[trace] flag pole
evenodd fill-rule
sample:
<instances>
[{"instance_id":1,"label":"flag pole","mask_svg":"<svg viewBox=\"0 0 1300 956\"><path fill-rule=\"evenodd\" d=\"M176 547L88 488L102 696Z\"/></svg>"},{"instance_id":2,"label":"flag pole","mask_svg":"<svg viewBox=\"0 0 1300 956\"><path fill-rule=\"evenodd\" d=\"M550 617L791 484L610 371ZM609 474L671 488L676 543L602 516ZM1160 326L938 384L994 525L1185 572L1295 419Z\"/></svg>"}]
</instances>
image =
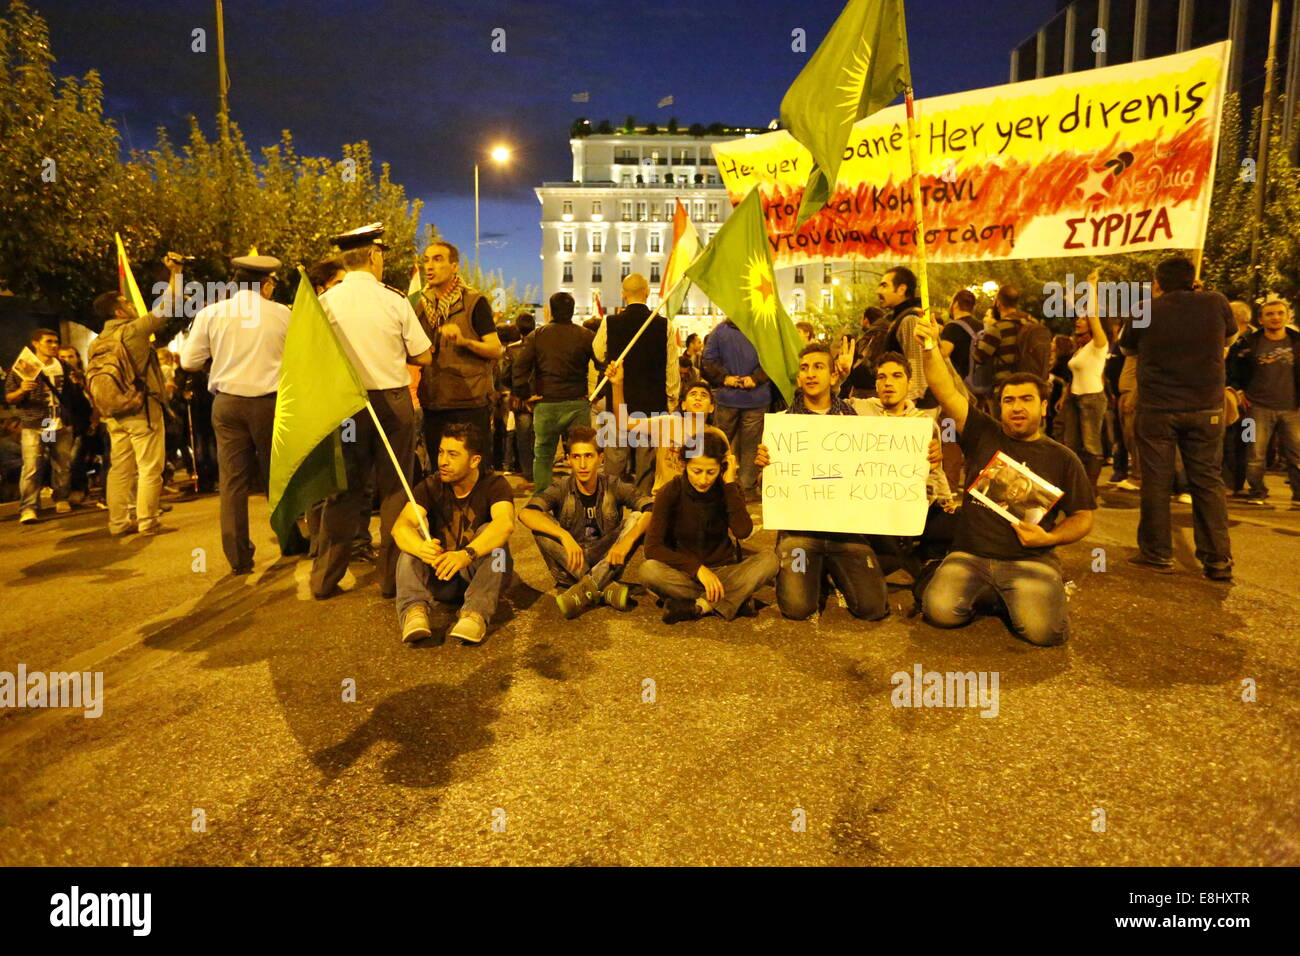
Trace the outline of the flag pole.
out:
<instances>
[{"instance_id":1,"label":"flag pole","mask_svg":"<svg viewBox=\"0 0 1300 956\"><path fill-rule=\"evenodd\" d=\"M627 346L615 361L621 362L634 346L654 318L659 315L664 306L669 302L673 294L683 281L688 281L684 272L665 296L661 297L660 301L631 340ZM607 374L603 374L592 392L588 397L588 402L594 402L608 380Z\"/></svg>"},{"instance_id":2,"label":"flag pole","mask_svg":"<svg viewBox=\"0 0 1300 956\"><path fill-rule=\"evenodd\" d=\"M414 500L413 494L405 473L398 461L384 429L370 400L366 399L366 406L392 462L394 468L401 482L406 496L417 516L420 531L424 540L431 540L431 535L428 528L426 516L420 513L419 507Z\"/></svg>"},{"instance_id":3,"label":"flag pole","mask_svg":"<svg viewBox=\"0 0 1300 956\"><path fill-rule=\"evenodd\" d=\"M917 137L913 93L910 83L905 89L905 98L908 133L908 140L916 233L918 293L923 314L928 313L929 308L928 293L927 262L923 205L923 199L920 191L916 141Z\"/></svg>"}]
</instances>

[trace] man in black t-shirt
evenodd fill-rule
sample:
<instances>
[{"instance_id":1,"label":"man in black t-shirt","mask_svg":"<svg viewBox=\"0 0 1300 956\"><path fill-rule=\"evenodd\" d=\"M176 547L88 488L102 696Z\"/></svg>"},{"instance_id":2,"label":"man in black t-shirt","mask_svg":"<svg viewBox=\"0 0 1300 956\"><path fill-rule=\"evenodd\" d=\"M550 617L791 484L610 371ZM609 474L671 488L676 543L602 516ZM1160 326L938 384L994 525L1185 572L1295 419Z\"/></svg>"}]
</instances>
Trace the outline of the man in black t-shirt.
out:
<instances>
[{"instance_id":1,"label":"man in black t-shirt","mask_svg":"<svg viewBox=\"0 0 1300 956\"><path fill-rule=\"evenodd\" d=\"M444 427L438 455L438 472L413 487L414 506L408 501L393 527L393 539L400 550L396 571L396 601L403 642L414 642L430 636L429 609L431 600L460 605L459 618L447 634L472 645L482 642L500 596L514 569L507 543L514 526L513 492L505 478L491 472L480 473L485 436L472 426L454 422Z\"/></svg>"},{"instance_id":2,"label":"man in black t-shirt","mask_svg":"<svg viewBox=\"0 0 1300 956\"><path fill-rule=\"evenodd\" d=\"M1174 489L1176 453L1180 453L1193 501L1193 525L1196 553L1209 579L1231 581L1232 561L1227 521L1226 496L1221 474L1224 430L1225 354L1238 329L1228 301L1221 294L1194 290L1195 269L1190 260L1179 255L1162 261L1156 268L1150 311L1144 322L1130 321L1121 335L1119 345L1125 354L1137 356L1138 404L1134 429L1142 478L1138 552L1129 562L1169 574L1173 569L1170 499Z\"/></svg>"},{"instance_id":3,"label":"man in black t-shirt","mask_svg":"<svg viewBox=\"0 0 1300 956\"><path fill-rule=\"evenodd\" d=\"M640 493L628 482L609 478L603 471L604 455L595 430L582 424L567 431L567 446L571 475L554 482L530 500L519 515L520 523L530 530L556 585L567 589L555 598L565 618L574 618L590 607L603 603L622 611L630 607L628 586L618 581L650 523L653 497Z\"/></svg>"},{"instance_id":4,"label":"man in black t-shirt","mask_svg":"<svg viewBox=\"0 0 1300 956\"><path fill-rule=\"evenodd\" d=\"M1032 643L1045 646L1065 643L1069 632L1066 596L1054 546L1079 541L1091 531L1095 502L1092 487L1078 458L1069 449L1040 433L1050 391L1047 383L1030 373L1015 373L1005 379L994 394L999 421L974 408L952 378L938 346L939 332L928 316L916 324L930 388L941 405L944 416L952 418L971 474L978 473L1001 451L1065 493L1037 523L1022 521L1014 524L967 493L960 515L952 550L934 574L922 597L925 619L938 627L958 627L973 620L978 603L996 598L1005 605L1013 632Z\"/></svg>"}]
</instances>

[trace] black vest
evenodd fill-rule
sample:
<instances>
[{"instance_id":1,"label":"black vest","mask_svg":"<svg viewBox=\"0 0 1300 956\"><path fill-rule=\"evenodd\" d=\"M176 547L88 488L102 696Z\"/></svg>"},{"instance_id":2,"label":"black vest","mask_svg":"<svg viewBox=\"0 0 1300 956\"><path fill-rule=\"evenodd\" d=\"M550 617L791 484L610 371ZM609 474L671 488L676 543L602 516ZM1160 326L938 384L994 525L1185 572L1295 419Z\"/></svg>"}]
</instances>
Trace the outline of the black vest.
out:
<instances>
[{"instance_id":1,"label":"black vest","mask_svg":"<svg viewBox=\"0 0 1300 956\"><path fill-rule=\"evenodd\" d=\"M650 413L667 411L667 398L666 394L668 323L662 315L657 315L625 359L624 392L628 411ZM637 303L607 318L606 360L617 359L651 313L646 305Z\"/></svg>"}]
</instances>

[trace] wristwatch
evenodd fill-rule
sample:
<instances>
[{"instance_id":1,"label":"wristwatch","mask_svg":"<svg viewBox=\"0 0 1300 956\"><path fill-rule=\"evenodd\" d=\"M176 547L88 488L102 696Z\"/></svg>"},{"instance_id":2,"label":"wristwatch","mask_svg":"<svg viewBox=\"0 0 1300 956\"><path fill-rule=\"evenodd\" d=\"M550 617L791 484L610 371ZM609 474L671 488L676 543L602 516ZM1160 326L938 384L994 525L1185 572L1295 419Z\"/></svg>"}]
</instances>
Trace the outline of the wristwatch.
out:
<instances>
[{"instance_id":1,"label":"wristwatch","mask_svg":"<svg viewBox=\"0 0 1300 956\"><path fill-rule=\"evenodd\" d=\"M462 549L470 557L471 561L476 560L479 556L475 549L468 545Z\"/></svg>"}]
</instances>

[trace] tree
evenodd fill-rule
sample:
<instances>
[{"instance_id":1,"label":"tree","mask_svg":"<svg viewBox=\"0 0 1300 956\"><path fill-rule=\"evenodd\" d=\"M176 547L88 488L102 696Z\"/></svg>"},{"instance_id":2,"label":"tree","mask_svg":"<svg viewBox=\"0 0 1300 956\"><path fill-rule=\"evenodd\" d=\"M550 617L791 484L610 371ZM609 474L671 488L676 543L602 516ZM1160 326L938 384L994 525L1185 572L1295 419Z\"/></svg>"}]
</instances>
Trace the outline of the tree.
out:
<instances>
[{"instance_id":1,"label":"tree","mask_svg":"<svg viewBox=\"0 0 1300 956\"><path fill-rule=\"evenodd\" d=\"M635 117L630 114L625 117L623 132L630 133L635 132L636 126Z\"/></svg>"},{"instance_id":2,"label":"tree","mask_svg":"<svg viewBox=\"0 0 1300 956\"><path fill-rule=\"evenodd\" d=\"M1255 195L1261 110L1256 108L1248 135L1242 136L1239 99L1234 92L1225 101L1220 141L1221 145L1205 251L1203 278L1230 297L1245 298L1249 295L1254 281L1249 268L1251 237L1250 223L1255 219ZM1290 152L1291 139L1281 125L1282 101L1280 97L1273 110L1274 121L1271 125L1263 223L1259 235L1260 292L1273 291L1292 298L1300 291L1300 174Z\"/></svg>"},{"instance_id":3,"label":"tree","mask_svg":"<svg viewBox=\"0 0 1300 956\"><path fill-rule=\"evenodd\" d=\"M666 127L668 135L677 135L679 127L677 118L674 117L669 119Z\"/></svg>"},{"instance_id":4,"label":"tree","mask_svg":"<svg viewBox=\"0 0 1300 956\"><path fill-rule=\"evenodd\" d=\"M689 135L696 137L702 137L705 133L704 127L698 123L693 123L688 130Z\"/></svg>"},{"instance_id":5,"label":"tree","mask_svg":"<svg viewBox=\"0 0 1300 956\"><path fill-rule=\"evenodd\" d=\"M54 79L47 24L19 0L12 1L6 18L0 18L0 176L0 282L18 295L47 299L63 311L86 302L114 277L111 250L114 226L125 208L117 131L113 123L103 118L101 78L93 70L81 78Z\"/></svg>"},{"instance_id":6,"label":"tree","mask_svg":"<svg viewBox=\"0 0 1300 956\"><path fill-rule=\"evenodd\" d=\"M597 134L602 135L611 135L613 131L612 125L608 119L604 119L599 124L597 128Z\"/></svg>"}]
</instances>

